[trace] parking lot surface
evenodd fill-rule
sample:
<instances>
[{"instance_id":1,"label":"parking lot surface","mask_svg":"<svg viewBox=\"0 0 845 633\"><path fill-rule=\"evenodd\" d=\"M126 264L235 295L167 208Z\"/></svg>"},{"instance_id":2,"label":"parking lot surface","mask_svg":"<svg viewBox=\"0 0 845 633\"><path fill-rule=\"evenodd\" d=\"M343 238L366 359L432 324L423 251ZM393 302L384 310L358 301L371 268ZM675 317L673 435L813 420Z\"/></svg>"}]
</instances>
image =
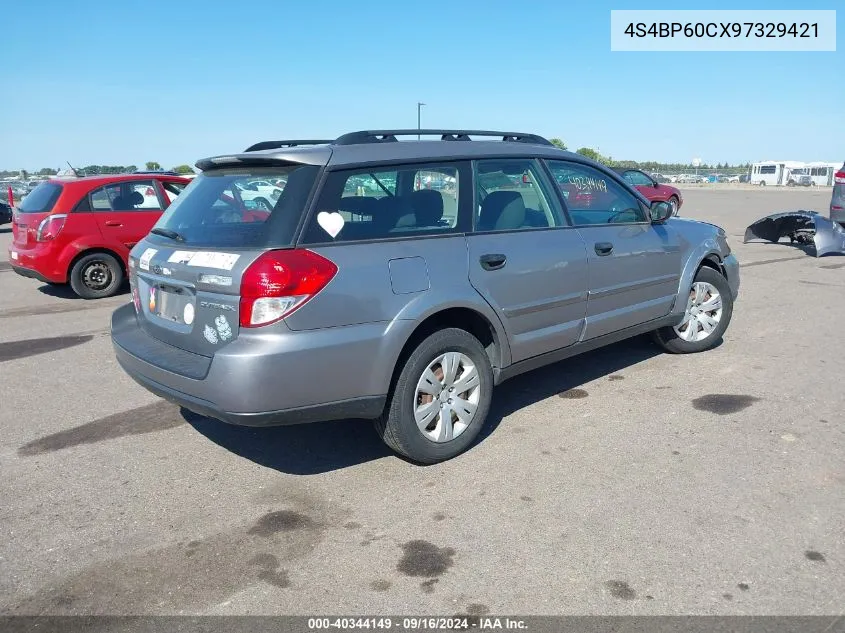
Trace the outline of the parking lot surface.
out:
<instances>
[{"instance_id":1,"label":"parking lot surface","mask_svg":"<svg viewBox=\"0 0 845 633\"><path fill-rule=\"evenodd\" d=\"M722 346L701 355L666 356L645 336L571 359L509 381L496 390L487 431L471 451L442 465L417 467L391 454L366 421L347 421L268 429L239 428L184 413L138 387L116 365L108 335L109 314L129 296L90 302L14 274L5 261L11 229L0 226L0 555L0 614L486 614L830 614L842 611L845 583L845 364L841 339L845 309L845 257L816 258L786 244L741 243L746 225L769 213L799 209L827 211L831 191L685 188L681 215L724 225L743 269L740 296Z\"/></svg>"}]
</instances>

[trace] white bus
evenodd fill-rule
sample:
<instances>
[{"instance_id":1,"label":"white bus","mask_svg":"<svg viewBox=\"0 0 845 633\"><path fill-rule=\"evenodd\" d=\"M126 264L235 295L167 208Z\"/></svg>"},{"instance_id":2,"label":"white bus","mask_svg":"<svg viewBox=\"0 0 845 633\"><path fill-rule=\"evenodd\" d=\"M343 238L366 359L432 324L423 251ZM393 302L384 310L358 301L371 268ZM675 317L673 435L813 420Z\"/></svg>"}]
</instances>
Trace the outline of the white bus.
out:
<instances>
[{"instance_id":1,"label":"white bus","mask_svg":"<svg viewBox=\"0 0 845 633\"><path fill-rule=\"evenodd\" d=\"M821 186L833 186L834 176L840 165L839 163L814 162L807 163L802 171L802 173L810 176L814 185Z\"/></svg>"},{"instance_id":2,"label":"white bus","mask_svg":"<svg viewBox=\"0 0 845 633\"><path fill-rule=\"evenodd\" d=\"M750 184L754 184L763 186L770 185L786 185L789 179L790 173L794 170L799 170L805 167L805 164L797 161L765 161L752 164L749 180Z\"/></svg>"}]
</instances>

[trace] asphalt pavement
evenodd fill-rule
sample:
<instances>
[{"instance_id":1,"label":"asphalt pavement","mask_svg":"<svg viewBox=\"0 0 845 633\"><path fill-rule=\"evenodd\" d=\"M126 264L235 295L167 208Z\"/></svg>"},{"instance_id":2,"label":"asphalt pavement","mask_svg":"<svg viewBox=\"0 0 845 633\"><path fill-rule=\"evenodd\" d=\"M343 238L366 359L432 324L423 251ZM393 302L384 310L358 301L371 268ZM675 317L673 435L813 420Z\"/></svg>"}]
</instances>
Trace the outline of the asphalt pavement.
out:
<instances>
[{"instance_id":1,"label":"asphalt pavement","mask_svg":"<svg viewBox=\"0 0 845 633\"><path fill-rule=\"evenodd\" d=\"M4 614L544 614L841 614L845 595L845 375L842 336L845 313L845 257L816 258L788 244L741 243L745 226L767 213L796 209L827 211L831 190L687 188L681 215L723 225L742 266L742 292L723 343L708 353L684 356L665 355L645 336L562 362L504 383L495 393L492 414L482 440L466 454L444 464L421 468L392 455L365 421L347 421L268 429L241 428L183 413L137 386L117 367L108 336L110 312L129 295L93 302L74 298L68 291L19 277L7 267L8 224L0 229L0 612Z\"/></svg>"}]
</instances>

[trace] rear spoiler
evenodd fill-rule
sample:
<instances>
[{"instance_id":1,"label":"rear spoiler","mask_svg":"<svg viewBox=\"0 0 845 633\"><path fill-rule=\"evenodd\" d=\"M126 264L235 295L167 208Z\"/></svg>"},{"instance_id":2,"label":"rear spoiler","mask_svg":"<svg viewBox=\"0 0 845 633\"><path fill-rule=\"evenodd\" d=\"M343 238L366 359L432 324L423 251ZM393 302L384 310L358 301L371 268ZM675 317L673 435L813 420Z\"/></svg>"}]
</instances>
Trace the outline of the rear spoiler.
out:
<instances>
[{"instance_id":1,"label":"rear spoiler","mask_svg":"<svg viewBox=\"0 0 845 633\"><path fill-rule=\"evenodd\" d=\"M331 155L331 150L326 147L325 152L319 152L315 155L297 154L297 156L281 154L247 153L220 155L199 160L194 165L201 171L228 166L233 167L293 165L309 165L322 166L326 164Z\"/></svg>"}]
</instances>

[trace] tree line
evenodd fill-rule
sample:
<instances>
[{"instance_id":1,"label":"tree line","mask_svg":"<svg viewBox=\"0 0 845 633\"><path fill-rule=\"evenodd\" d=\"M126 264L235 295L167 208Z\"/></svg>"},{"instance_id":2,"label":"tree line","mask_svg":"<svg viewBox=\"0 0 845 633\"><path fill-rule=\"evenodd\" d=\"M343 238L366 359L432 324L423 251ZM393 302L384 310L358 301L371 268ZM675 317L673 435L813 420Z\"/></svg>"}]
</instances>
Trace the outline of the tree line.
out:
<instances>
[{"instance_id":1,"label":"tree line","mask_svg":"<svg viewBox=\"0 0 845 633\"><path fill-rule=\"evenodd\" d=\"M136 165L88 165L80 167L74 167L75 171L81 176L117 174L134 172L139 169ZM27 180L33 177L47 177L57 175L60 170L46 167L37 171L19 170L0 170L0 178L18 178L22 180ZM173 167L169 170L181 174L194 174L194 170L190 165L184 164ZM162 170L161 164L155 161L147 161L143 168L150 171Z\"/></svg>"},{"instance_id":2,"label":"tree line","mask_svg":"<svg viewBox=\"0 0 845 633\"><path fill-rule=\"evenodd\" d=\"M627 169L638 169L650 173L671 173L695 171L696 167L690 163L664 163L652 161L617 160L609 156L605 156L595 149L587 147L581 147L574 152L612 168ZM748 172L751 167L750 163L731 164L726 162L721 163L703 163L698 166L698 170L743 173ZM566 145L560 138L553 138L549 141L557 147L564 150L569 150Z\"/></svg>"}]
</instances>

